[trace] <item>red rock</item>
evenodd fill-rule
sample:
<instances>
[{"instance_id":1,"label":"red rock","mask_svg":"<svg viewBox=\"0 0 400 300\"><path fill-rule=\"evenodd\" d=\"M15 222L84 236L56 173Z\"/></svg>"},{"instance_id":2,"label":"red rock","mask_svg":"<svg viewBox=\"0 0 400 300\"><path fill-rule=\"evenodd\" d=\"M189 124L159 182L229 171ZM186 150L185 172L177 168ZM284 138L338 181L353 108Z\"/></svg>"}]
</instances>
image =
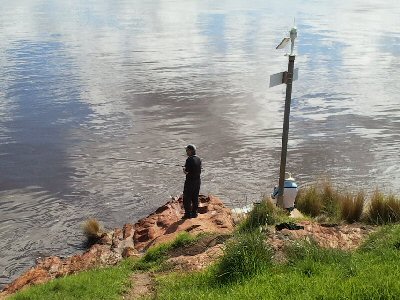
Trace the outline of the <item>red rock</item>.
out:
<instances>
[{"instance_id":1,"label":"red rock","mask_svg":"<svg viewBox=\"0 0 400 300\"><path fill-rule=\"evenodd\" d=\"M102 235L98 242L85 252L63 259L59 257L55 256L48 257L38 261L35 267L27 271L7 286L0 295L1 297L15 292L26 286L45 282L52 279L92 268L98 266L102 266L113 265L123 258L138 255L138 251L145 249L153 245L173 240L180 232L187 231L196 234L202 232L217 232L221 234L231 232L234 225L231 210L225 207L220 199L212 196L205 196L201 195L199 199L200 201L199 216L194 219L181 220L183 212L182 198L175 198L165 204L147 217L140 220L134 224L124 224L123 229L117 228L111 232Z\"/></svg>"},{"instance_id":2,"label":"red rock","mask_svg":"<svg viewBox=\"0 0 400 300\"><path fill-rule=\"evenodd\" d=\"M50 280L50 276L47 271L42 269L32 268L27 272L22 275L15 280L2 291L6 294L10 294L14 293L19 290L28 285L43 283L49 280Z\"/></svg>"},{"instance_id":3,"label":"red rock","mask_svg":"<svg viewBox=\"0 0 400 300\"><path fill-rule=\"evenodd\" d=\"M232 231L234 225L231 210L225 207L220 199L216 197L200 195L199 200L200 205L198 217L193 219L181 220L183 213L183 207L182 198L177 199L173 199L157 210L158 214L152 214L136 223L135 225L134 244L136 249L140 251L156 244L167 242L173 240L181 231L187 231L196 234L202 232L212 232L227 233Z\"/></svg>"},{"instance_id":4,"label":"red rock","mask_svg":"<svg viewBox=\"0 0 400 300\"><path fill-rule=\"evenodd\" d=\"M139 254L137 250L132 247L126 247L122 252L122 257L125 258L136 256L139 256Z\"/></svg>"},{"instance_id":5,"label":"red rock","mask_svg":"<svg viewBox=\"0 0 400 300\"><path fill-rule=\"evenodd\" d=\"M123 227L123 239L125 239L129 237L132 237L134 233L134 225L132 224L125 224Z\"/></svg>"},{"instance_id":6,"label":"red rock","mask_svg":"<svg viewBox=\"0 0 400 300\"><path fill-rule=\"evenodd\" d=\"M98 244L108 245L112 245L112 233L103 233L99 239L98 242Z\"/></svg>"}]
</instances>

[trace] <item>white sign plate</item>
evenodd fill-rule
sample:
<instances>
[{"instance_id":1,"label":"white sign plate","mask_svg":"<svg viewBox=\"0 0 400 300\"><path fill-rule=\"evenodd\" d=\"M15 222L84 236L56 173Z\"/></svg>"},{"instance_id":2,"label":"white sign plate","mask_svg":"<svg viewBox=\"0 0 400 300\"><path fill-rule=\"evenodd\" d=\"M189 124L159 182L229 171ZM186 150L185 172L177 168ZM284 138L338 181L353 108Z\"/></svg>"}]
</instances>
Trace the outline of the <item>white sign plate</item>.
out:
<instances>
[{"instance_id":1,"label":"white sign plate","mask_svg":"<svg viewBox=\"0 0 400 300\"><path fill-rule=\"evenodd\" d=\"M285 39L284 37L280 44L275 48L277 49L281 49L285 48L288 43L289 43L290 39L291 38L287 37Z\"/></svg>"},{"instance_id":2,"label":"white sign plate","mask_svg":"<svg viewBox=\"0 0 400 300\"><path fill-rule=\"evenodd\" d=\"M273 87L281 84L284 83L284 76L285 72L279 72L281 73L277 73L270 76L270 83L269 87ZM298 75L299 69L297 68L295 68L293 73L293 81L297 80L298 79Z\"/></svg>"},{"instance_id":3,"label":"white sign plate","mask_svg":"<svg viewBox=\"0 0 400 300\"><path fill-rule=\"evenodd\" d=\"M270 82L269 86L270 88L278 85L282 84L282 81L284 72L279 72L281 73L277 73L270 76Z\"/></svg>"}]
</instances>

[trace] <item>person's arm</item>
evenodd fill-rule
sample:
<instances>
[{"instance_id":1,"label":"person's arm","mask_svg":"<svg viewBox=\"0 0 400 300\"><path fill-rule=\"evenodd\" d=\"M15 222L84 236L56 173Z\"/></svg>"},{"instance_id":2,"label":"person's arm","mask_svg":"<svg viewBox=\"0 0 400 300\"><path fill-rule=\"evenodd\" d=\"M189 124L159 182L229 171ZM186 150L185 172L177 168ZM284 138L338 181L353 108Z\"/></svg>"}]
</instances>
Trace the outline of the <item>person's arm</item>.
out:
<instances>
[{"instance_id":1,"label":"person's arm","mask_svg":"<svg viewBox=\"0 0 400 300\"><path fill-rule=\"evenodd\" d=\"M186 175L192 173L193 171L193 159L189 158L186 161L185 165L184 172Z\"/></svg>"},{"instance_id":2,"label":"person's arm","mask_svg":"<svg viewBox=\"0 0 400 300\"><path fill-rule=\"evenodd\" d=\"M183 173L187 175L188 173L186 170L185 165L183 168Z\"/></svg>"}]
</instances>

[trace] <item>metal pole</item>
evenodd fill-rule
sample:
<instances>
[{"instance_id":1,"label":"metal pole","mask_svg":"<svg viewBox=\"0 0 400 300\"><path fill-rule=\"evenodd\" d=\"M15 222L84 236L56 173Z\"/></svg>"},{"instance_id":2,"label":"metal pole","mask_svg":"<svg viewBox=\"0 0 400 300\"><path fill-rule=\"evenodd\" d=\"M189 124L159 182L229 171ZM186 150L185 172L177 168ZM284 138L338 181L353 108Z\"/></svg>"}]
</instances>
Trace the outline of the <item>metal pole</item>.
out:
<instances>
[{"instance_id":1,"label":"metal pole","mask_svg":"<svg viewBox=\"0 0 400 300\"><path fill-rule=\"evenodd\" d=\"M287 149L289 129L289 121L291 101L292 86L295 55L293 55L293 48L289 57L288 70L286 80L287 88L286 86L286 91L285 106L283 127L282 142L281 159L280 166L279 189L277 204L278 206L283 207L284 182L285 178L285 173L287 153Z\"/></svg>"}]
</instances>

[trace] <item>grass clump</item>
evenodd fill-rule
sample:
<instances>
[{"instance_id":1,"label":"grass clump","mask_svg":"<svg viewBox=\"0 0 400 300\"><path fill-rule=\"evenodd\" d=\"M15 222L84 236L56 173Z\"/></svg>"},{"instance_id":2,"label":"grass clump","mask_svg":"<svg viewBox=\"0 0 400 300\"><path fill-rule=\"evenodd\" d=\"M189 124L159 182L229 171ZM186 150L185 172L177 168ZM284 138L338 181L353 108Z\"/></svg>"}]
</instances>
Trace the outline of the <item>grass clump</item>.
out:
<instances>
[{"instance_id":1,"label":"grass clump","mask_svg":"<svg viewBox=\"0 0 400 300\"><path fill-rule=\"evenodd\" d=\"M318 182L316 186L311 186L300 191L296 199L296 206L301 212L314 218L320 218L320 220L337 221L344 220L348 223L352 223L360 221L366 222L378 225L400 222L400 200L393 195L386 196L378 190L374 192L365 211L365 194L361 191L354 195L347 192L341 193L337 190L333 188L332 184L328 181Z\"/></svg>"},{"instance_id":2,"label":"grass clump","mask_svg":"<svg viewBox=\"0 0 400 300\"><path fill-rule=\"evenodd\" d=\"M322 190L320 195L323 206L322 213L330 219L335 220L339 219L340 211L340 206L341 196L338 191L334 189L331 182L329 181L325 181L322 186Z\"/></svg>"},{"instance_id":3,"label":"grass clump","mask_svg":"<svg viewBox=\"0 0 400 300\"><path fill-rule=\"evenodd\" d=\"M272 250L265 242L265 237L262 233L255 231L254 232L238 234L231 240L227 244L223 255L216 265L214 271L214 277L217 282L223 284L235 282L249 278L266 270L271 266L271 258L273 254Z\"/></svg>"},{"instance_id":4,"label":"grass clump","mask_svg":"<svg viewBox=\"0 0 400 300\"><path fill-rule=\"evenodd\" d=\"M238 232L249 232L258 229L263 226L268 225L273 225L278 221L284 216L284 212L277 207L271 201L267 199L263 199L260 203L255 204L252 210L248 214L242 223L238 227Z\"/></svg>"},{"instance_id":5,"label":"grass clump","mask_svg":"<svg viewBox=\"0 0 400 300\"><path fill-rule=\"evenodd\" d=\"M325 220L332 221L336 221L343 219L353 222L360 219L362 211L362 206L360 201L363 201L363 196L360 192L354 199L350 194L342 194L336 189L335 189L330 181L324 180L326 181L318 182L316 186L311 186L300 191L296 199L296 206L301 212L314 218L318 217Z\"/></svg>"},{"instance_id":6,"label":"grass clump","mask_svg":"<svg viewBox=\"0 0 400 300\"><path fill-rule=\"evenodd\" d=\"M380 191L376 190L372 196L367 211L366 218L370 223L379 225L392 223L396 223L400 222L400 200L396 198L396 197L392 195L386 196L382 193Z\"/></svg>"},{"instance_id":7,"label":"grass clump","mask_svg":"<svg viewBox=\"0 0 400 300\"><path fill-rule=\"evenodd\" d=\"M103 231L102 227L97 219L93 218L89 218L91 219L86 220L84 224L82 225L83 231L85 235L89 240L98 239L102 235Z\"/></svg>"},{"instance_id":8,"label":"grass clump","mask_svg":"<svg viewBox=\"0 0 400 300\"><path fill-rule=\"evenodd\" d=\"M169 243L161 244L154 247L149 248L146 253L141 259L137 261L134 267L135 270L148 270L156 268L161 267L162 263L168 258L168 253L174 249L175 249L187 246L196 242L201 236L193 236L186 232L181 232L175 239L175 240Z\"/></svg>"},{"instance_id":9,"label":"grass clump","mask_svg":"<svg viewBox=\"0 0 400 300\"><path fill-rule=\"evenodd\" d=\"M307 188L304 190L300 190L296 198L296 207L303 213L312 217L316 217L320 215L322 211L323 207L323 205L318 192L315 186L310 186L312 187Z\"/></svg>"},{"instance_id":10,"label":"grass clump","mask_svg":"<svg viewBox=\"0 0 400 300\"><path fill-rule=\"evenodd\" d=\"M360 192L356 194L358 195L353 196L353 195L348 193L341 197L340 210L341 208L341 219L342 219L349 223L352 223L360 221L363 211L365 200L365 196L363 192Z\"/></svg>"},{"instance_id":11,"label":"grass clump","mask_svg":"<svg viewBox=\"0 0 400 300\"><path fill-rule=\"evenodd\" d=\"M384 259L383 254L386 252L398 252L400 255L400 225L396 225L390 224L391 225L386 225L381 228L376 232L372 233L368 238L358 250L361 253L374 252L382 256L382 259Z\"/></svg>"}]
</instances>

